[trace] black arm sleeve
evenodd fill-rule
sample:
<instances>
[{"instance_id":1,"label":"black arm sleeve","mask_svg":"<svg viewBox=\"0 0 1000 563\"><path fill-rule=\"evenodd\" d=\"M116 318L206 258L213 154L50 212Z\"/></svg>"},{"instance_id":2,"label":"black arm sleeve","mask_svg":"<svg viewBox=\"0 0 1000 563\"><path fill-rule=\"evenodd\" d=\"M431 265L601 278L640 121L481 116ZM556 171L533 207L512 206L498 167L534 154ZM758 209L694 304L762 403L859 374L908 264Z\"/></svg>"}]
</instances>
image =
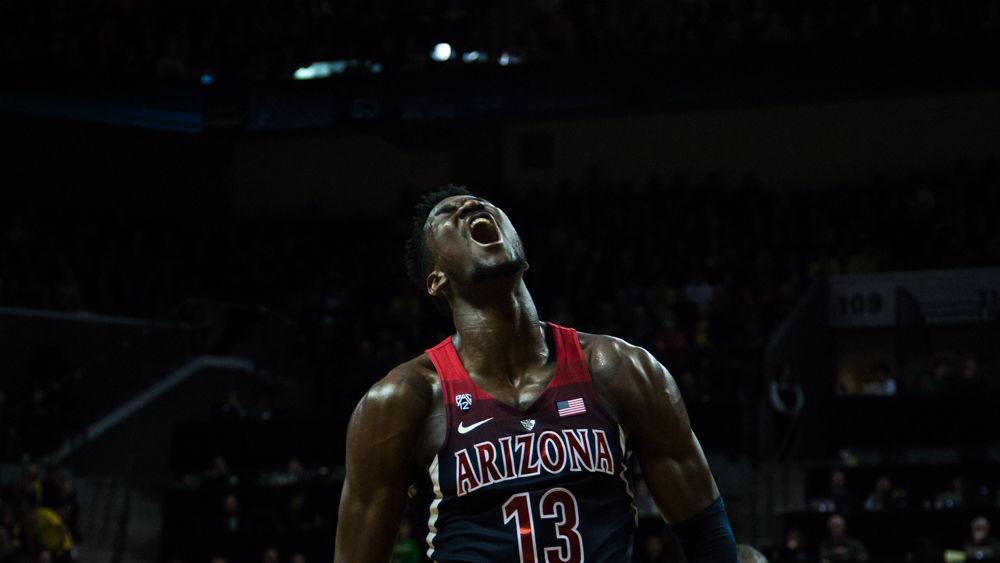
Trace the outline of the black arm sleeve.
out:
<instances>
[{"instance_id":1,"label":"black arm sleeve","mask_svg":"<svg viewBox=\"0 0 1000 563\"><path fill-rule=\"evenodd\" d=\"M680 543L689 562L694 563L737 563L736 543L721 496L720 496L710 505L696 514L692 518L670 526Z\"/></svg>"}]
</instances>

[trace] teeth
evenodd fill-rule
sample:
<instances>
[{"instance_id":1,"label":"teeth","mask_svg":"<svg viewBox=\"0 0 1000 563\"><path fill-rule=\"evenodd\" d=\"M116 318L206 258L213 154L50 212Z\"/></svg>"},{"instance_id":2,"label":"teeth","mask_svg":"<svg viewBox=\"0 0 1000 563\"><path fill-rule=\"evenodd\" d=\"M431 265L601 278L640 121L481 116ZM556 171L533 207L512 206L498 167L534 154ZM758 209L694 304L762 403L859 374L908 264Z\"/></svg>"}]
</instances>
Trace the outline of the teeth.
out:
<instances>
[{"instance_id":1,"label":"teeth","mask_svg":"<svg viewBox=\"0 0 1000 563\"><path fill-rule=\"evenodd\" d=\"M481 217L476 219L472 222L470 226L474 227L481 223L491 224L490 220L484 217Z\"/></svg>"}]
</instances>

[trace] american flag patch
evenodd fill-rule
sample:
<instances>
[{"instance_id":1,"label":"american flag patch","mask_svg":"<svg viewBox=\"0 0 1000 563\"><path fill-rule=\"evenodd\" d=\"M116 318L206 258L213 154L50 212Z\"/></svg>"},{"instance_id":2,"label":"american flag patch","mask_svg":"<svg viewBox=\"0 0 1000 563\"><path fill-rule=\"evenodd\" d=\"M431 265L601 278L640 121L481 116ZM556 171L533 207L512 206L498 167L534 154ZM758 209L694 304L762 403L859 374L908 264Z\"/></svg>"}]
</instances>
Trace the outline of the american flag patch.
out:
<instances>
[{"instance_id":1,"label":"american flag patch","mask_svg":"<svg viewBox=\"0 0 1000 563\"><path fill-rule=\"evenodd\" d=\"M556 404L557 411L560 417L572 416L586 412L586 408L582 398L575 398L567 401L557 401Z\"/></svg>"}]
</instances>

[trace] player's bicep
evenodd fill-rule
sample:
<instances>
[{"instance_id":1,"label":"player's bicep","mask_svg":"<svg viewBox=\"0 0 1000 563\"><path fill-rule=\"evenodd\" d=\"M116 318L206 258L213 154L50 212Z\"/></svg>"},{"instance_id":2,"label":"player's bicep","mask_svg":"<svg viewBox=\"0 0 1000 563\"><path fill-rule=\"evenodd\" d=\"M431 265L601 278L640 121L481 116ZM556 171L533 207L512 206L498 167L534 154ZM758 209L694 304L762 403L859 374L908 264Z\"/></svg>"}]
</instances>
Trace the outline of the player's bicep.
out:
<instances>
[{"instance_id":1,"label":"player's bicep","mask_svg":"<svg viewBox=\"0 0 1000 563\"><path fill-rule=\"evenodd\" d=\"M350 562L385 561L389 556L405 505L409 471L418 430L422 426L413 419L419 415L388 393L399 393L398 389L376 386L359 404L352 416L348 430L344 488L342 492L338 523L335 562Z\"/></svg>"},{"instance_id":2,"label":"player's bicep","mask_svg":"<svg viewBox=\"0 0 1000 563\"><path fill-rule=\"evenodd\" d=\"M368 486L348 477L345 481L339 511L336 539L335 563L350 562L386 561L390 553L403 511L403 495L389 486Z\"/></svg>"},{"instance_id":3,"label":"player's bicep","mask_svg":"<svg viewBox=\"0 0 1000 563\"><path fill-rule=\"evenodd\" d=\"M633 349L622 366L631 373L623 374L630 382L634 406L625 410L632 446L637 453L643 476L660 511L669 522L682 521L709 505L718 495L718 490L699 442L691 427L687 412L675 381L666 368L644 349Z\"/></svg>"}]
</instances>

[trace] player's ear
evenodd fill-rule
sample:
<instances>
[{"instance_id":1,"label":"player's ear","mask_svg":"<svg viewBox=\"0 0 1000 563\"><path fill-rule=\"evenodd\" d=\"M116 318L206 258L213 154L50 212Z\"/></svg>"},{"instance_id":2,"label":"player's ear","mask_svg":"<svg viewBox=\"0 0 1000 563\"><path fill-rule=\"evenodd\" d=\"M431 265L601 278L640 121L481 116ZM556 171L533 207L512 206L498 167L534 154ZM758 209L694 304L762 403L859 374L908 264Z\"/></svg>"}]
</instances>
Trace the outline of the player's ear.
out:
<instances>
[{"instance_id":1,"label":"player's ear","mask_svg":"<svg viewBox=\"0 0 1000 563\"><path fill-rule=\"evenodd\" d=\"M439 270L434 270L427 276L426 283L426 288L429 295L436 298L440 293L442 289L447 283L448 279L445 273Z\"/></svg>"}]
</instances>

